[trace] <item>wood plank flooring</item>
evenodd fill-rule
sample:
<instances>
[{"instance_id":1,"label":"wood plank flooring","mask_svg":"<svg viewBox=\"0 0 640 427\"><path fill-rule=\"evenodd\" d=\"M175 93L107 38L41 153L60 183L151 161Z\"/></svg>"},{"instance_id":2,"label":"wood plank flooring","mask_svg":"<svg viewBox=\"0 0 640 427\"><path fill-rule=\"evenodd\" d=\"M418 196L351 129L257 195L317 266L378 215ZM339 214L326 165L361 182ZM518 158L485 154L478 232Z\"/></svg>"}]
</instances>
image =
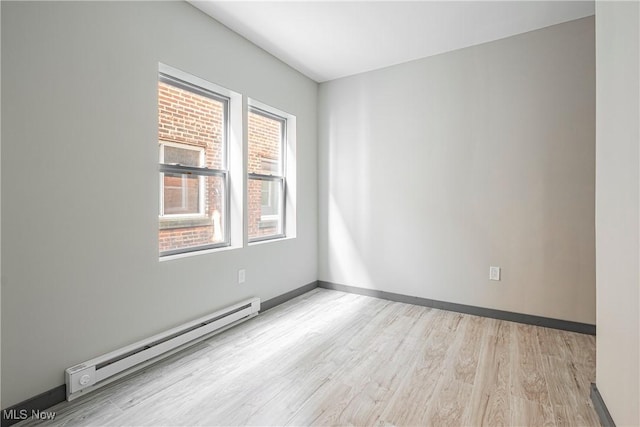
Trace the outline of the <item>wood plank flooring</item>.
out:
<instances>
[{"instance_id":1,"label":"wood plank flooring","mask_svg":"<svg viewBox=\"0 0 640 427\"><path fill-rule=\"evenodd\" d=\"M599 422L589 397L589 383L595 380L595 337L444 311L323 289L316 289L142 371L71 403L66 402L49 409L57 414L54 422L27 420L21 426L45 424L49 426L86 425L112 426L131 425L252 425L461 426L598 426Z\"/></svg>"}]
</instances>

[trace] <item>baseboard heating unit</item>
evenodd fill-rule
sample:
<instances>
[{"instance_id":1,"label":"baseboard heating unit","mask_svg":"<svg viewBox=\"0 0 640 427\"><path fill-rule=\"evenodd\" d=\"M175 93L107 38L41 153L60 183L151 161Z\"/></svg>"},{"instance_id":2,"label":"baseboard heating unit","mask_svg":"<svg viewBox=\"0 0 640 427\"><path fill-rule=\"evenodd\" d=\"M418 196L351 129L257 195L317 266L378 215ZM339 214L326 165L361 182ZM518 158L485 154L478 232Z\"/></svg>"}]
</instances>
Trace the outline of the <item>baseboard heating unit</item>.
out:
<instances>
[{"instance_id":1,"label":"baseboard heating unit","mask_svg":"<svg viewBox=\"0 0 640 427\"><path fill-rule=\"evenodd\" d=\"M96 389L103 386L185 348L199 341L236 325L257 315L260 309L260 298L253 298L233 305L159 334L69 368L65 370L67 400L71 401Z\"/></svg>"}]
</instances>

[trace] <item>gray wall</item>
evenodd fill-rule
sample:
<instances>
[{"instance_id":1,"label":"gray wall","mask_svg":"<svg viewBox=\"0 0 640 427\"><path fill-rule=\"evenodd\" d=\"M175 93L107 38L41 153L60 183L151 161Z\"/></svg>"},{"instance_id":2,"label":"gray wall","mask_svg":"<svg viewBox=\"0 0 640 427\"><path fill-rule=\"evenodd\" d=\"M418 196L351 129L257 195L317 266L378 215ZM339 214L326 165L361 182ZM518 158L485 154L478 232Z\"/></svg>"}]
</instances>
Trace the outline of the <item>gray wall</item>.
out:
<instances>
[{"instance_id":1,"label":"gray wall","mask_svg":"<svg viewBox=\"0 0 640 427\"><path fill-rule=\"evenodd\" d=\"M63 383L63 369L250 296L269 299L317 279L317 165L316 122L317 84L183 2L111 2L105 3L77 2L11 3L2 1L2 166L2 297L2 404L4 408ZM165 63L297 115L298 191L297 239L165 262L158 261L157 225L158 188L157 143L157 62ZM236 285L238 268L247 268L247 284Z\"/></svg>"},{"instance_id":2,"label":"gray wall","mask_svg":"<svg viewBox=\"0 0 640 427\"><path fill-rule=\"evenodd\" d=\"M594 22L593 16L506 39L321 84L319 95L319 157L320 187L319 280L440 300L595 324L595 256L594 227L595 73ZM489 265L502 266L503 279L499 282L488 281Z\"/></svg>"},{"instance_id":3,"label":"gray wall","mask_svg":"<svg viewBox=\"0 0 640 427\"><path fill-rule=\"evenodd\" d=\"M597 320L597 386L616 424L620 426L640 425L640 211L640 81L640 5L636 2L598 2L596 3L597 95L596 182Z\"/></svg>"}]
</instances>

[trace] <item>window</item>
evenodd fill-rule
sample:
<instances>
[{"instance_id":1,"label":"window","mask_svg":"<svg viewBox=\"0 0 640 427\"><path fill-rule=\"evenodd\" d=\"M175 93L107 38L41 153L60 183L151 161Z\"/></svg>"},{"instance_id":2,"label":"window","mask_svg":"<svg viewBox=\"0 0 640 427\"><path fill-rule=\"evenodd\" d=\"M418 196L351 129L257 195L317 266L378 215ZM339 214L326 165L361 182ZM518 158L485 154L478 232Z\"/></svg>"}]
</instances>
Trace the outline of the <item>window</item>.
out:
<instances>
[{"instance_id":1,"label":"window","mask_svg":"<svg viewBox=\"0 0 640 427\"><path fill-rule=\"evenodd\" d=\"M287 213L288 182L287 177L287 153L289 126L289 116L270 107L251 101L247 118L248 146L248 232L249 242L253 242L284 237L286 233L285 213Z\"/></svg>"},{"instance_id":2,"label":"window","mask_svg":"<svg viewBox=\"0 0 640 427\"><path fill-rule=\"evenodd\" d=\"M168 260L187 255L241 247L247 242L251 243L282 238L294 238L296 233L296 117L245 97L247 109L243 111L243 97L239 94L177 69L160 64L158 78L158 137L157 141L159 169L158 230L159 251L161 259ZM247 156L243 152L243 134L247 131Z\"/></svg>"},{"instance_id":3,"label":"window","mask_svg":"<svg viewBox=\"0 0 640 427\"><path fill-rule=\"evenodd\" d=\"M231 92L183 72L161 65L158 83L158 135L160 187L159 208L159 250L161 256L221 247L230 245L230 232L231 178L229 169Z\"/></svg>"}]
</instances>

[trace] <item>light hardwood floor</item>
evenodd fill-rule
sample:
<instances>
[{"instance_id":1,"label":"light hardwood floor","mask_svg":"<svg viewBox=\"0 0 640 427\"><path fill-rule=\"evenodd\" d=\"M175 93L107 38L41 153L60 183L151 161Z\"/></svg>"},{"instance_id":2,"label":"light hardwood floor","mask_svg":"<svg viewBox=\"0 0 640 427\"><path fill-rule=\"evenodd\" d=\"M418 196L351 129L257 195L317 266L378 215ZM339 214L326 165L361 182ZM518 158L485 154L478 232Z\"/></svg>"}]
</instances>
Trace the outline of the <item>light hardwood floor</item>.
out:
<instances>
[{"instance_id":1,"label":"light hardwood floor","mask_svg":"<svg viewBox=\"0 0 640 427\"><path fill-rule=\"evenodd\" d=\"M595 426L600 424L589 399L589 384L595 380L595 338L591 336L455 313L322 289L316 289L130 377L71 403L66 402L50 408L58 414L53 422L42 422L47 425L257 425L460 426L469 425L552 426L556 425ZM25 421L22 426L40 424L34 421Z\"/></svg>"}]
</instances>

